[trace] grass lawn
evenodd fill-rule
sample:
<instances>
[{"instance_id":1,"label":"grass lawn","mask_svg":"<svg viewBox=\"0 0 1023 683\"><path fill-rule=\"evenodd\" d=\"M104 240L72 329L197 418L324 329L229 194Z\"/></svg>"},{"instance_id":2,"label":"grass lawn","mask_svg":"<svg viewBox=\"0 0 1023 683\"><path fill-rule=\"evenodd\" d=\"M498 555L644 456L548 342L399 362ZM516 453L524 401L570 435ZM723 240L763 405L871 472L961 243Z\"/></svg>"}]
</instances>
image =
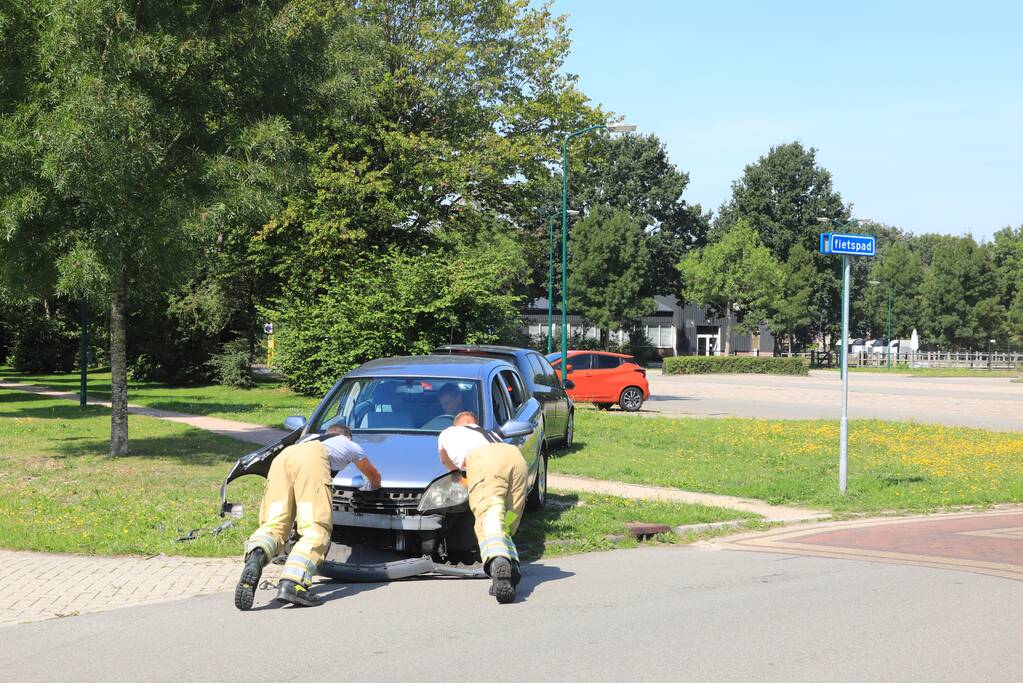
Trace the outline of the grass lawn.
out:
<instances>
[{"instance_id":1,"label":"grass lawn","mask_svg":"<svg viewBox=\"0 0 1023 683\"><path fill-rule=\"evenodd\" d=\"M981 505L1023 501L1023 434L989 432L985 430L892 422L857 420L850 423L848 495L841 497L837 490L839 424L835 421L779 421L740 419L648 417L583 409L577 411L575 447L550 461L551 472L757 498L774 503L800 504L839 511L928 510L967 504Z\"/></svg>"},{"instance_id":2,"label":"grass lawn","mask_svg":"<svg viewBox=\"0 0 1023 683\"><path fill-rule=\"evenodd\" d=\"M240 389L215 385L204 385L192 387L173 387L150 382L129 382L128 399L130 403L155 408L243 421L281 428L284 418L293 415L309 416L322 397L302 397L273 380L260 380L254 389ZM22 382L61 391L79 392L80 377L77 373L65 374L32 375L15 372L6 366L0 366L0 378L10 381ZM109 400L111 389L111 373L107 370L90 371L88 382L88 395L90 399Z\"/></svg>"},{"instance_id":3,"label":"grass lawn","mask_svg":"<svg viewBox=\"0 0 1023 683\"><path fill-rule=\"evenodd\" d=\"M248 476L231 483L230 500L244 504L246 513L238 525L220 534L178 544L174 539L194 528L208 529L218 524L219 487L232 461L252 449L250 445L174 423L141 416L129 416L131 455L115 458L108 455L109 411L98 407L81 408L70 401L40 397L13 390L0 390L0 546L15 549L92 554L168 554L202 556L235 556L241 553L244 540L254 527L263 479ZM711 507L637 502L590 494L553 495L551 507L539 515L527 515L518 535L524 556L532 558L615 547L604 535L621 533L624 521L642 521L674 525L739 518L746 515ZM617 548L636 544L627 538ZM661 540L677 541L671 533Z\"/></svg>"},{"instance_id":4,"label":"grass lawn","mask_svg":"<svg viewBox=\"0 0 1023 683\"><path fill-rule=\"evenodd\" d=\"M755 515L728 509L696 505L634 500L599 494L551 491L546 508L540 513L526 515L515 537L516 543L524 560L605 549L635 547L639 544L631 535L616 542L606 537L623 535L624 523L637 521L675 526L687 524L743 519L756 520ZM659 536L658 541L674 543L680 540L674 532Z\"/></svg>"}]
</instances>

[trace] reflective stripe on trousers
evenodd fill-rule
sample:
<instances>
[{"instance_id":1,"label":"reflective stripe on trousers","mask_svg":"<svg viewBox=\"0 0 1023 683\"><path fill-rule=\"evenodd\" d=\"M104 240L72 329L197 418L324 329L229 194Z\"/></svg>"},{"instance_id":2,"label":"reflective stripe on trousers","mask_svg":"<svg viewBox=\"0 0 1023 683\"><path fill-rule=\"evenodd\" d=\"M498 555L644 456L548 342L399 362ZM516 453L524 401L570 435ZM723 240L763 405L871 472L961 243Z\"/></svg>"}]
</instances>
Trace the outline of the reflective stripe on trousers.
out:
<instances>
[{"instance_id":1,"label":"reflective stripe on trousers","mask_svg":"<svg viewBox=\"0 0 1023 683\"><path fill-rule=\"evenodd\" d=\"M518 527L526 500L527 465L517 447L502 443L491 443L473 450L466 459L469 493L469 505L475 517L474 527L484 566L495 557L504 557L518 562L518 554L512 536Z\"/></svg>"},{"instance_id":2,"label":"reflective stripe on trousers","mask_svg":"<svg viewBox=\"0 0 1023 683\"><path fill-rule=\"evenodd\" d=\"M274 460L269 471L260 509L260 526L250 537L246 545L246 553L257 547L263 549L269 559L274 557L287 539L293 523L297 526L299 538L289 555L281 576L306 586L310 585L317 568L329 549L332 520L328 453L320 442L312 441L287 447Z\"/></svg>"}]
</instances>

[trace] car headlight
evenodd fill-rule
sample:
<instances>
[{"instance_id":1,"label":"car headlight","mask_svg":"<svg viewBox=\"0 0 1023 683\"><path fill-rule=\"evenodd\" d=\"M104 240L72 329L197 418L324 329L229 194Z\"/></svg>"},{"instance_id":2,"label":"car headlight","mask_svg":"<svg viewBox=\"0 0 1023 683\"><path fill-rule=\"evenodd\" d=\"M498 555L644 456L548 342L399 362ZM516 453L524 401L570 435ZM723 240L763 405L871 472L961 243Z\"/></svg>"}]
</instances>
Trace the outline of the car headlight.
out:
<instances>
[{"instance_id":1,"label":"car headlight","mask_svg":"<svg viewBox=\"0 0 1023 683\"><path fill-rule=\"evenodd\" d=\"M458 506L464 504L468 499L468 490L461 482L459 477L457 481L458 472L452 472L437 479L428 487L422 497L418 506L419 512L429 512Z\"/></svg>"}]
</instances>

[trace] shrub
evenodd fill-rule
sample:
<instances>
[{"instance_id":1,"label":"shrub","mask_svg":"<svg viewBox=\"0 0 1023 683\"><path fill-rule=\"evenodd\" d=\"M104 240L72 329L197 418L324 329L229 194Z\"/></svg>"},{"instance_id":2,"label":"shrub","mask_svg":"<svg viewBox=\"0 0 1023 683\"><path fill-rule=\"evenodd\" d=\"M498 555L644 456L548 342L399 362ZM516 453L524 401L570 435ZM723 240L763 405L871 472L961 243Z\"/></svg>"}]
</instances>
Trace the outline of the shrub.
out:
<instances>
[{"instance_id":1,"label":"shrub","mask_svg":"<svg viewBox=\"0 0 1023 683\"><path fill-rule=\"evenodd\" d=\"M62 373L69 372L74 368L79 342L79 329L70 321L60 317L57 310L50 316L39 315L36 310L26 311L24 319L11 329L13 339L10 343L10 356L9 361L16 371L32 373Z\"/></svg>"},{"instance_id":2,"label":"shrub","mask_svg":"<svg viewBox=\"0 0 1023 683\"><path fill-rule=\"evenodd\" d=\"M794 375L808 375L809 363L804 358L791 358L748 356L677 356L664 359L664 374L707 374L728 373Z\"/></svg>"},{"instance_id":3,"label":"shrub","mask_svg":"<svg viewBox=\"0 0 1023 683\"><path fill-rule=\"evenodd\" d=\"M251 366L251 361L246 340L238 339L223 345L221 351L211 357L209 364L214 374L215 380L218 384L242 388L252 388L255 384Z\"/></svg>"}]
</instances>

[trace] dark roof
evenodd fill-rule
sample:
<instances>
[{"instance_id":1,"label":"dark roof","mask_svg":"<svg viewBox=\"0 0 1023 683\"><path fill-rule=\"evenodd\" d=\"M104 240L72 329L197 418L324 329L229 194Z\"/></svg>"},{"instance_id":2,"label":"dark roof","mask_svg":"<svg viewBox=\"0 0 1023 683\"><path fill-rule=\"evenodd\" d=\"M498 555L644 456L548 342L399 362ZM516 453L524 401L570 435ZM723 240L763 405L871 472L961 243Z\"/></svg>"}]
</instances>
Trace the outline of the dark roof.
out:
<instances>
[{"instance_id":1,"label":"dark roof","mask_svg":"<svg viewBox=\"0 0 1023 683\"><path fill-rule=\"evenodd\" d=\"M528 349L501 345L479 344L450 344L440 346L434 349L432 353L436 354L437 352L450 351L494 353L512 354L511 355L530 351Z\"/></svg>"},{"instance_id":2,"label":"dark roof","mask_svg":"<svg viewBox=\"0 0 1023 683\"><path fill-rule=\"evenodd\" d=\"M494 366L507 367L509 363L498 359L464 355L423 355L419 356L395 357L378 359L365 363L348 374L348 376L376 377L383 376L396 377L423 376L473 379L484 378Z\"/></svg>"}]
</instances>

